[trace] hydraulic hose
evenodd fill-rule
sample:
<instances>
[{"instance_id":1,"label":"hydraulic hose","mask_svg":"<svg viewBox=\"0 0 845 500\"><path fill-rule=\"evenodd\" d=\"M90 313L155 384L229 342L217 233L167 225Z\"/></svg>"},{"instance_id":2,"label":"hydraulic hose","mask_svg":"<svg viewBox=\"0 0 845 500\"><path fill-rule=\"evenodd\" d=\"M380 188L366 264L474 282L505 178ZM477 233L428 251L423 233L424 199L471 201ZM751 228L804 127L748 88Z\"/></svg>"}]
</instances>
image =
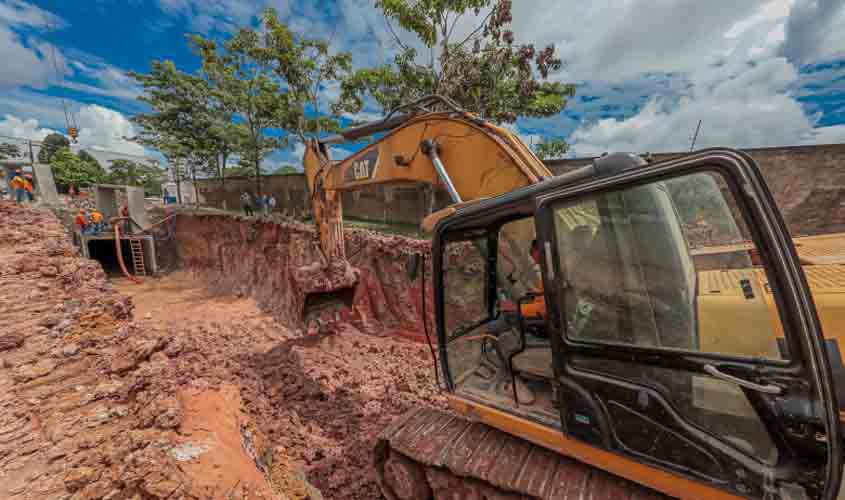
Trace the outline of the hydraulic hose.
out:
<instances>
[{"instance_id":1,"label":"hydraulic hose","mask_svg":"<svg viewBox=\"0 0 845 500\"><path fill-rule=\"evenodd\" d=\"M111 220L114 228L116 247L116 253L120 267L125 276L136 284L142 284L143 281L130 273L126 267L122 252L119 226L118 222L129 219L122 217L120 218L115 218Z\"/></svg>"}]
</instances>

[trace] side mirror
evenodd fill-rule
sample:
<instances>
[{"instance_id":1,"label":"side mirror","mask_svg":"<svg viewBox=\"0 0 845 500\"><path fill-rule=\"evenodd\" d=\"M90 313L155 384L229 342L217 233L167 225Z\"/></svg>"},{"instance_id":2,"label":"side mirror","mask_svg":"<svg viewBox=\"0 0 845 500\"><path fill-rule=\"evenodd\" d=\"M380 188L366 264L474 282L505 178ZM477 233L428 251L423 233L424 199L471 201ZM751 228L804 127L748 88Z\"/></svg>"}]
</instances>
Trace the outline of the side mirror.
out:
<instances>
[{"instance_id":1,"label":"side mirror","mask_svg":"<svg viewBox=\"0 0 845 500\"><path fill-rule=\"evenodd\" d=\"M407 276L410 281L415 281L417 277L419 270L420 264L422 260L422 255L419 253L414 253L407 256L406 269Z\"/></svg>"}]
</instances>

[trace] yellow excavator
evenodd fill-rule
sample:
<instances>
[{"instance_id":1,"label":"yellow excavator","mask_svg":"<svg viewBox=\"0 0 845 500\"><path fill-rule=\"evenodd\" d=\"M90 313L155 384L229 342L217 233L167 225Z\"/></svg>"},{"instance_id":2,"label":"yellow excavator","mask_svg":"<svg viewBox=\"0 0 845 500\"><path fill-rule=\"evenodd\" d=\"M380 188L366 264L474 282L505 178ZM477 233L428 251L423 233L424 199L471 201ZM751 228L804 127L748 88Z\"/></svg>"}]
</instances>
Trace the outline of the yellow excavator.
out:
<instances>
[{"instance_id":1,"label":"yellow excavator","mask_svg":"<svg viewBox=\"0 0 845 500\"><path fill-rule=\"evenodd\" d=\"M307 272L323 274L304 302L317 304L325 295L351 297L358 275L345 259L340 192L377 184L423 182L447 190L454 204L429 216L422 225L433 232L429 267L422 255L409 258L410 277L431 270L437 344L436 375L452 411L417 407L384 430L374 448L374 469L384 496L390 499L636 499L673 497L695 499L835 499L840 486L843 459L838 390L845 386L842 368L837 259L812 265L800 256L766 185L755 162L743 152L713 148L655 164L631 154L607 154L586 167L555 177L516 135L464 111L449 100L435 95L402 107L381 120L307 143L304 161L320 243L326 260ZM377 140L342 162L331 161L330 145L375 136ZM825 246L813 240L805 248Z\"/></svg>"}]
</instances>

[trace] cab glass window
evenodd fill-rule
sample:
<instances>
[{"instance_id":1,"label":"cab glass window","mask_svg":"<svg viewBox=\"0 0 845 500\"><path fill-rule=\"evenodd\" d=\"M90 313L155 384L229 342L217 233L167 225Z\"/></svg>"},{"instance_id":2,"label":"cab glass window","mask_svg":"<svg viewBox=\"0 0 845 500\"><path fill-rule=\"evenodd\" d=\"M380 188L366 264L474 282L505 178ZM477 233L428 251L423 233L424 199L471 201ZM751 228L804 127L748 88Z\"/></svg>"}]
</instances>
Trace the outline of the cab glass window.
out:
<instances>
[{"instance_id":1,"label":"cab glass window","mask_svg":"<svg viewBox=\"0 0 845 500\"><path fill-rule=\"evenodd\" d=\"M554 220L560 265L564 276L562 309L568 338L575 340L693 351L752 358L785 359L787 355L776 304L767 281L766 273L741 213L723 178L717 173L697 173L667 181L612 192L556 207Z\"/></svg>"}]
</instances>

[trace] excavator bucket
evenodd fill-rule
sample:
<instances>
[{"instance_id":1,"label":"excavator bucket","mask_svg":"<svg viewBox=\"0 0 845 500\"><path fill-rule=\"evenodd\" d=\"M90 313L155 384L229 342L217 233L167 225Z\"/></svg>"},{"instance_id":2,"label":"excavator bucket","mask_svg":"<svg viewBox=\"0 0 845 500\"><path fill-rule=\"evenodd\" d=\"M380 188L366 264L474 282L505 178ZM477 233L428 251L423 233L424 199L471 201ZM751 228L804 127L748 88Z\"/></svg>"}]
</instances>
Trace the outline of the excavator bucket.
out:
<instances>
[{"instance_id":1,"label":"excavator bucket","mask_svg":"<svg viewBox=\"0 0 845 500\"><path fill-rule=\"evenodd\" d=\"M344 237L342 223L342 201L339 193L322 189L322 175L331 165L331 161L326 150L313 140L307 145L305 159L306 170L311 198L312 212L316 227L317 248L323 258L312 265L301 268L296 272L294 277L302 299L302 320L307 325L317 324L318 328L341 318L352 309L359 273L346 259Z\"/></svg>"}]
</instances>

